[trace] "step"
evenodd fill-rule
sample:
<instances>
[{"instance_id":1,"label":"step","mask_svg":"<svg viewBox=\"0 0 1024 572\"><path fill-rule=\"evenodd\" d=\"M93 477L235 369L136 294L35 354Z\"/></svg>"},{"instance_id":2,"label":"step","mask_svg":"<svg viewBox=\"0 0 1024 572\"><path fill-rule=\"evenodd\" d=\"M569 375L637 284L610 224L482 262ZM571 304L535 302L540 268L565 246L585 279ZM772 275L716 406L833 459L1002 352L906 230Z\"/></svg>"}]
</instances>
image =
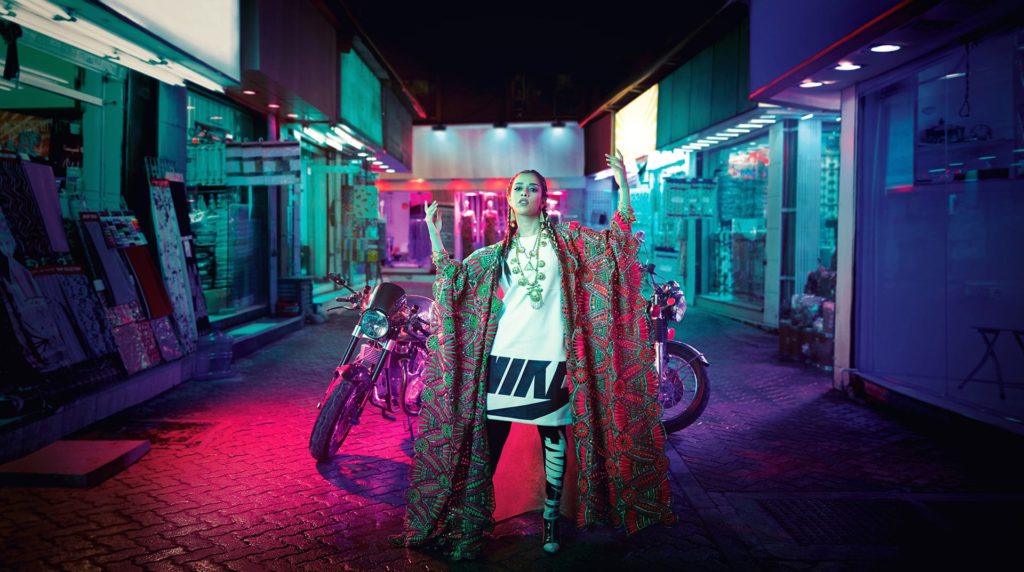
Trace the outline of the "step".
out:
<instances>
[{"instance_id":1,"label":"step","mask_svg":"<svg viewBox=\"0 0 1024 572\"><path fill-rule=\"evenodd\" d=\"M271 343L279 340L291 333L303 328L304 320L302 316L281 318L266 317L232 328L226 331L234 338L232 355L234 360L246 356Z\"/></svg>"},{"instance_id":2,"label":"step","mask_svg":"<svg viewBox=\"0 0 1024 572\"><path fill-rule=\"evenodd\" d=\"M0 484L7 486L30 487L92 487L119 473L143 457L150 449L150 442L146 440L60 440L21 458L0 465Z\"/></svg>"}]
</instances>

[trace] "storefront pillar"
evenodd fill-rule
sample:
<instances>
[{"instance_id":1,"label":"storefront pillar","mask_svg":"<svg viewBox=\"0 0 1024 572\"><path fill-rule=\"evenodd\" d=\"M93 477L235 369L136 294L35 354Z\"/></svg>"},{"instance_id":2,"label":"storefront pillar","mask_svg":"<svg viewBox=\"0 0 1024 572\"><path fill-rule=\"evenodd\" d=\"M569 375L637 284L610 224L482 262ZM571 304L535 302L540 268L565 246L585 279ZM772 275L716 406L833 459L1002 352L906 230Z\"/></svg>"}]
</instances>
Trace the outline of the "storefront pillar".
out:
<instances>
[{"instance_id":1,"label":"storefront pillar","mask_svg":"<svg viewBox=\"0 0 1024 572\"><path fill-rule=\"evenodd\" d=\"M856 136L859 104L856 85L842 90L840 146L840 161L836 283L836 313L835 317L833 387L843 391L849 391L849 373L852 363L854 264L855 248L857 169Z\"/></svg>"}]
</instances>

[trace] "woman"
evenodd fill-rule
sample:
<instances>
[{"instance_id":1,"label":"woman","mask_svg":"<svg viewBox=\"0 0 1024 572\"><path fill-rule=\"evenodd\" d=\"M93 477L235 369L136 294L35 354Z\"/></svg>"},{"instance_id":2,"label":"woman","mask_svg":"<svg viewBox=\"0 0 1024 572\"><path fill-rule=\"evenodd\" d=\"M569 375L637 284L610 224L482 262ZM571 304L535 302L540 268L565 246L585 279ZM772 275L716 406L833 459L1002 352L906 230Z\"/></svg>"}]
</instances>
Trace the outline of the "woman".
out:
<instances>
[{"instance_id":1,"label":"woman","mask_svg":"<svg viewBox=\"0 0 1024 572\"><path fill-rule=\"evenodd\" d=\"M609 229L599 232L573 224L552 225L546 218L547 183L537 171L523 171L512 178L505 192L509 207L508 229L502 242L479 249L461 263L450 260L441 243L436 201L427 208L427 220L438 276L434 286L436 312L420 421L420 436L415 445L404 532L398 539L406 545L438 549L454 559L475 557L482 548L484 533L493 529L494 492L491 479L511 421L536 425L542 437L546 476L543 547L550 553L559 550L558 511L565 465L566 424L571 425L578 471L576 525L582 527L605 521L633 533L654 523L673 524L660 408L647 318L640 293L638 246L629 229L633 218L622 155L606 156L621 190L618 210Z\"/></svg>"}]
</instances>

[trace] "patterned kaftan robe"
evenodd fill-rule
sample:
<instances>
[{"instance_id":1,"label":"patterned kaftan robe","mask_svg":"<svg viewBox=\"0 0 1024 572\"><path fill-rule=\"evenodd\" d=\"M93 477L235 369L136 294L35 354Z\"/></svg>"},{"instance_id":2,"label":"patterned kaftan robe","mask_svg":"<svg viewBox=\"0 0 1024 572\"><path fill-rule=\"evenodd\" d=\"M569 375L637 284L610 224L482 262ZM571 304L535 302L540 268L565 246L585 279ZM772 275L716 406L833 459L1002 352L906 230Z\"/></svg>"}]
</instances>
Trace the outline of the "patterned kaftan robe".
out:
<instances>
[{"instance_id":1,"label":"patterned kaftan robe","mask_svg":"<svg viewBox=\"0 0 1024 572\"><path fill-rule=\"evenodd\" d=\"M562 304L573 424L568 428L575 440L575 457L578 468L576 525L582 527L605 521L632 534L652 524L674 525L665 446L649 321L639 289L641 283L637 241L631 235L630 221L616 213L609 230L597 231L575 224L554 226L562 277ZM437 305L428 349L430 353L417 439L411 469L403 534L394 541L439 550L454 559L477 557L483 544L484 533L493 530L494 492L490 473L486 426L487 364L502 303L496 294L503 253L501 243L481 248L461 263L435 255L438 276L433 289Z\"/></svg>"}]
</instances>

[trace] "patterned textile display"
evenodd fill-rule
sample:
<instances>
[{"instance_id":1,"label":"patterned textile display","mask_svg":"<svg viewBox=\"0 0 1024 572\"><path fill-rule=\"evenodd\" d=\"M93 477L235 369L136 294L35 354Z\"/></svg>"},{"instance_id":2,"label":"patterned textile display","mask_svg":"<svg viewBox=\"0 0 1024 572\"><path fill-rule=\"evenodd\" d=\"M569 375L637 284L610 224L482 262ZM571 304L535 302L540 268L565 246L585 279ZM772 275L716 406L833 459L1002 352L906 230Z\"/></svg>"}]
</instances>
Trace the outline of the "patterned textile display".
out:
<instances>
[{"instance_id":1,"label":"patterned textile display","mask_svg":"<svg viewBox=\"0 0 1024 572\"><path fill-rule=\"evenodd\" d=\"M141 300L145 305L147 315L152 319L158 318L170 315L172 311L171 303L158 271L147 248L143 246L135 246L122 249L138 285L141 296Z\"/></svg>"},{"instance_id":2,"label":"patterned textile display","mask_svg":"<svg viewBox=\"0 0 1024 572\"><path fill-rule=\"evenodd\" d=\"M6 218L10 233L18 246L13 255L20 261L24 262L28 259L41 259L51 255L52 251L44 222L21 161L0 158L0 208Z\"/></svg>"},{"instance_id":3,"label":"patterned textile display","mask_svg":"<svg viewBox=\"0 0 1024 572\"><path fill-rule=\"evenodd\" d=\"M112 303L116 305L122 305L138 300L133 278L125 262L118 250L108 248L103 236L98 219L98 214L91 212L81 212L80 218L85 235L84 239L88 244L88 249L94 261L94 270L103 281L111 295Z\"/></svg>"},{"instance_id":4,"label":"patterned textile display","mask_svg":"<svg viewBox=\"0 0 1024 572\"><path fill-rule=\"evenodd\" d=\"M180 232L170 189L166 181L155 180L150 183L153 222L163 279L170 300L179 339L184 350L189 354L195 350L197 338L197 332L192 294L185 263Z\"/></svg>"},{"instance_id":5,"label":"patterned textile display","mask_svg":"<svg viewBox=\"0 0 1024 572\"><path fill-rule=\"evenodd\" d=\"M124 325L144 319L142 308L137 300L127 304L106 308L108 322L111 327L115 327Z\"/></svg>"},{"instance_id":6,"label":"patterned textile display","mask_svg":"<svg viewBox=\"0 0 1024 572\"><path fill-rule=\"evenodd\" d=\"M106 317L106 311L86 275L77 266L72 268L77 271L59 273L60 283L68 309L73 316L81 337L83 347L89 357L96 358L113 353L117 351Z\"/></svg>"},{"instance_id":7,"label":"patterned textile display","mask_svg":"<svg viewBox=\"0 0 1024 572\"><path fill-rule=\"evenodd\" d=\"M165 317L154 319L150 322L160 353L164 360L169 361L183 357L182 349L174 331L169 315Z\"/></svg>"},{"instance_id":8,"label":"patterned textile display","mask_svg":"<svg viewBox=\"0 0 1024 572\"><path fill-rule=\"evenodd\" d=\"M68 330L60 327L44 291L39 285L31 272L14 255L20 249L3 210L0 210L0 294L16 338L20 344L24 361L36 371L43 372L69 365L73 357L68 353L62 334Z\"/></svg>"},{"instance_id":9,"label":"patterned textile display","mask_svg":"<svg viewBox=\"0 0 1024 572\"><path fill-rule=\"evenodd\" d=\"M148 321L140 321L113 328L112 332L127 373L131 375L160 363L161 357L152 329Z\"/></svg>"},{"instance_id":10,"label":"patterned textile display","mask_svg":"<svg viewBox=\"0 0 1024 572\"><path fill-rule=\"evenodd\" d=\"M641 284L637 254L638 244L630 233L630 222L616 213L611 229L599 232L574 224L554 227L562 275L563 318L571 396L575 458L578 468L576 525L582 527L601 522L623 527L631 534L653 524L674 525L663 431L653 350L649 340L650 322L639 290ZM495 295L502 255L500 243L479 250L462 263L435 255L439 272L433 288L437 307L428 344L431 350L412 466L403 534L394 541L440 550L455 559L476 557L481 549L485 532L493 528L494 495L486 434L486 366L497 328L497 319L502 303Z\"/></svg>"},{"instance_id":11,"label":"patterned textile display","mask_svg":"<svg viewBox=\"0 0 1024 572\"><path fill-rule=\"evenodd\" d=\"M104 309L79 266L51 266L36 271L35 276L37 282L47 294L52 309L57 315L57 323L66 323L66 345L74 352L73 361L77 362L106 355L117 351L107 322Z\"/></svg>"},{"instance_id":12,"label":"patterned textile display","mask_svg":"<svg viewBox=\"0 0 1024 572\"><path fill-rule=\"evenodd\" d=\"M64 230L57 187L52 168L48 165L25 162L23 167L41 215L51 248L55 252L69 252L69 246Z\"/></svg>"}]
</instances>

